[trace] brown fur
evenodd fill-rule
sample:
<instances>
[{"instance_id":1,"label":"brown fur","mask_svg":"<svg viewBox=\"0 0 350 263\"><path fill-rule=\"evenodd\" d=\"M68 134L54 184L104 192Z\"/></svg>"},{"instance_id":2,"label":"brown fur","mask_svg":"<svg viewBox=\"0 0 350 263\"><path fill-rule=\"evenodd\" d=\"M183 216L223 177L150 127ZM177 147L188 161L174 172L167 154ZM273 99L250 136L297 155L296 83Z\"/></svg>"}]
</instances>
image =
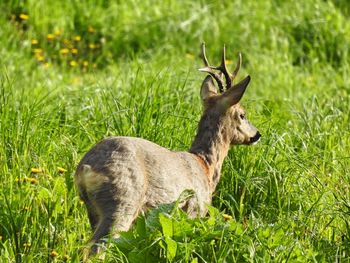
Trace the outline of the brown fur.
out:
<instances>
[{"instance_id":1,"label":"brown fur","mask_svg":"<svg viewBox=\"0 0 350 263\"><path fill-rule=\"evenodd\" d=\"M211 184L212 180L212 177L210 172L208 163L201 157L198 155L194 154L195 158L196 158L203 169L205 174L207 177L210 184Z\"/></svg>"}]
</instances>

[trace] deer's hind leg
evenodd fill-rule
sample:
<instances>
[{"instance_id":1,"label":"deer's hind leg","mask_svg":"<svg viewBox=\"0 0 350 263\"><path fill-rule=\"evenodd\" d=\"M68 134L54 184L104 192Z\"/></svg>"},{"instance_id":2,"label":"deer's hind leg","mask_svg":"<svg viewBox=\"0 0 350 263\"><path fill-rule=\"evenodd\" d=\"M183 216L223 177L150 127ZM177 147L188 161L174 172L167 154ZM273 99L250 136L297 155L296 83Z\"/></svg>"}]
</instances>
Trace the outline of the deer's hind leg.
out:
<instances>
[{"instance_id":1,"label":"deer's hind leg","mask_svg":"<svg viewBox=\"0 0 350 263\"><path fill-rule=\"evenodd\" d=\"M86 207L90 224L93 232L96 230L97 224L99 220L99 216L93 205L93 204L89 199L88 195L85 188L81 187L79 193L81 200L83 200L84 203Z\"/></svg>"},{"instance_id":2,"label":"deer's hind leg","mask_svg":"<svg viewBox=\"0 0 350 263\"><path fill-rule=\"evenodd\" d=\"M95 225L95 230L93 225L94 232L90 242L93 246L91 252L94 253L98 252L98 243L101 243L103 238L110 234L114 238L119 237L119 232L124 231L128 231L133 222L138 215L142 207L145 195L144 184L144 177L139 175L130 169L129 172L129 176L125 176L112 182L104 182L96 192L91 200L97 215L97 223ZM91 224L94 220L90 219Z\"/></svg>"}]
</instances>

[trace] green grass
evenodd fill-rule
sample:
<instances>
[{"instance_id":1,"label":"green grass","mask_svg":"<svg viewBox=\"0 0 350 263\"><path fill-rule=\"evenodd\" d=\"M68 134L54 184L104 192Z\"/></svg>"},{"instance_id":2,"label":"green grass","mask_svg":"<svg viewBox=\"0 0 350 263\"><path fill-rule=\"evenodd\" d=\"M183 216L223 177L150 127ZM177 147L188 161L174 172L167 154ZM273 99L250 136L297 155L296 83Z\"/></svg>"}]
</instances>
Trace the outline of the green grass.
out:
<instances>
[{"instance_id":1,"label":"green grass","mask_svg":"<svg viewBox=\"0 0 350 263\"><path fill-rule=\"evenodd\" d=\"M224 164L221 181L218 186L207 218L191 220L173 206L162 207L137 220L135 227L118 242L110 242L106 255L106 262L176 262L350 262L350 123L349 116L350 94L350 53L350 6L346 0L270 1L113 1L87 1L84 5L78 1L23 1L7 0L1 2L0 25L0 172L2 183L0 190L0 262L7 262L79 262L79 253L91 235L85 208L78 198L73 178L76 165L89 148L104 137L112 135L140 136L173 150L187 150L191 144L201 112L199 89L204 75L196 70L203 65L199 55L201 42L206 41L208 55L213 64L218 63L222 45L227 44L227 57L235 62L239 50L243 55L243 65L239 79L250 73L252 81L242 101L252 122L263 135L262 141L254 147L238 146L232 148ZM65 38L79 49L79 54L61 54L60 50L68 45ZM34 52L34 48L42 48L43 62ZM19 14L29 14L29 19L24 21L19 18ZM223 213L232 215L232 220L225 221ZM82 36L79 45L73 40L75 36ZM42 172L32 174L32 168L40 168ZM61 32L49 41L47 35ZM57 167L66 168L66 172L60 173ZM32 38L38 40L38 44L31 45ZM97 48L88 48L92 42Z\"/></svg>"}]
</instances>

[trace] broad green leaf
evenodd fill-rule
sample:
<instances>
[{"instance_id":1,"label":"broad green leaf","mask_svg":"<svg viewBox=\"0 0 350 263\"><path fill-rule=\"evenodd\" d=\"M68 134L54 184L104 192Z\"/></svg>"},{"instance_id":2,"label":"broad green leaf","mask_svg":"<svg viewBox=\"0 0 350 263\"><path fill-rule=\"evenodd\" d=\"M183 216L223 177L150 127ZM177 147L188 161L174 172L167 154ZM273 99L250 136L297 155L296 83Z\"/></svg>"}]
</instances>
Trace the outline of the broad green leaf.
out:
<instances>
[{"instance_id":1,"label":"broad green leaf","mask_svg":"<svg viewBox=\"0 0 350 263\"><path fill-rule=\"evenodd\" d=\"M139 217L136 222L136 229L137 233L141 238L145 238L147 233L145 218L142 216L143 217Z\"/></svg>"},{"instance_id":2,"label":"broad green leaf","mask_svg":"<svg viewBox=\"0 0 350 263\"><path fill-rule=\"evenodd\" d=\"M164 214L159 214L159 221L161 225L164 236L168 237L172 237L173 235L173 224L172 219L168 217Z\"/></svg>"},{"instance_id":3,"label":"broad green leaf","mask_svg":"<svg viewBox=\"0 0 350 263\"><path fill-rule=\"evenodd\" d=\"M171 261L175 258L177 250L177 242L173 240L169 237L165 237L165 241L167 246L167 257L169 261Z\"/></svg>"}]
</instances>

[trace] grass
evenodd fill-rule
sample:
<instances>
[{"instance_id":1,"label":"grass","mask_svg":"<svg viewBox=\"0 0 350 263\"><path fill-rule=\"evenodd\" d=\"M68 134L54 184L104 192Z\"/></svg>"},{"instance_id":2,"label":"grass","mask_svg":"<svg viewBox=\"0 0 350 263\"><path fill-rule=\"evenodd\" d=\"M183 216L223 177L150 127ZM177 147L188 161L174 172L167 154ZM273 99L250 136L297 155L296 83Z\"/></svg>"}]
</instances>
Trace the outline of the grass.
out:
<instances>
[{"instance_id":1,"label":"grass","mask_svg":"<svg viewBox=\"0 0 350 263\"><path fill-rule=\"evenodd\" d=\"M187 150L194 136L201 111L199 88L204 75L196 70L202 63L198 56L201 42L206 41L208 56L216 65L223 43L228 47L228 58L235 61L239 50L243 55L243 67L239 76L252 75L252 81L242 102L251 120L263 135L263 140L254 147L237 146L232 148L224 164L221 180L206 218L191 220L173 206L161 207L138 219L134 227L119 242L110 242L105 262L268 262L350 262L350 190L350 133L349 107L350 103L349 55L350 28L349 5L346 0L273 1L147 1L88 1L84 5L76 1L23 1L7 0L1 2L0 61L0 169L2 184L0 191L0 262L19 262L79 262L79 253L91 234L84 206L77 197L73 176L77 163L93 144L110 135L140 136L173 150ZM82 37L74 43L76 36Z\"/></svg>"}]
</instances>

